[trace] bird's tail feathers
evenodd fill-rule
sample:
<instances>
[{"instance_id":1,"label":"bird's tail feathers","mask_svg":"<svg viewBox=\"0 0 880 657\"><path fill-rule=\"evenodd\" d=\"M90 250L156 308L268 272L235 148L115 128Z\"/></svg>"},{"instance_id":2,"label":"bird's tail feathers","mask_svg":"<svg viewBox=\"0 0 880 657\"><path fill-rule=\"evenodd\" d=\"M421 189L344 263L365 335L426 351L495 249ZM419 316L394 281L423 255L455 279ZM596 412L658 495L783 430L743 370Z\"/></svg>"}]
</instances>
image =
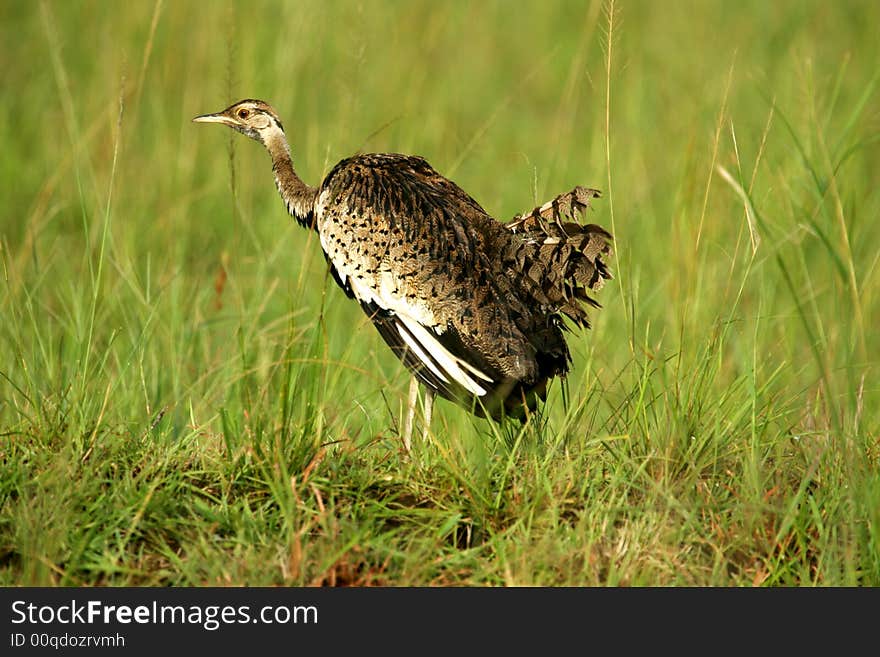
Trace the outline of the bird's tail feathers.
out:
<instances>
[{"instance_id":1,"label":"bird's tail feathers","mask_svg":"<svg viewBox=\"0 0 880 657\"><path fill-rule=\"evenodd\" d=\"M611 255L613 238L606 230L595 224L580 224L577 219L590 207L591 199L600 197L600 191L579 186L528 212L517 216L506 225L509 231L520 238L512 240L506 254L508 261L512 260L510 270L518 273L537 302L556 312L563 313L579 326L589 326L588 317L583 305L600 306L588 293L597 291L612 277L604 258Z\"/></svg>"}]
</instances>

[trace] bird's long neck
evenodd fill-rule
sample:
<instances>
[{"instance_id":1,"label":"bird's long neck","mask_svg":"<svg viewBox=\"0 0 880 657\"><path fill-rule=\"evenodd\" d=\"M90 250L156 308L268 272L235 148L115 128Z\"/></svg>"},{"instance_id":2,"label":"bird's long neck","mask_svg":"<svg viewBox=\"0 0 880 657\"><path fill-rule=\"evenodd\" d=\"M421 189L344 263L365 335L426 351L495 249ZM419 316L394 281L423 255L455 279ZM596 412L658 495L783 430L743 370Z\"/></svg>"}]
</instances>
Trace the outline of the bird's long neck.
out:
<instances>
[{"instance_id":1,"label":"bird's long neck","mask_svg":"<svg viewBox=\"0 0 880 657\"><path fill-rule=\"evenodd\" d=\"M297 174L292 163L290 148L283 132L279 129L264 140L264 144L270 155L272 160L276 186L288 211L297 221L301 225L307 228L315 228L313 211L317 190L303 182Z\"/></svg>"}]
</instances>

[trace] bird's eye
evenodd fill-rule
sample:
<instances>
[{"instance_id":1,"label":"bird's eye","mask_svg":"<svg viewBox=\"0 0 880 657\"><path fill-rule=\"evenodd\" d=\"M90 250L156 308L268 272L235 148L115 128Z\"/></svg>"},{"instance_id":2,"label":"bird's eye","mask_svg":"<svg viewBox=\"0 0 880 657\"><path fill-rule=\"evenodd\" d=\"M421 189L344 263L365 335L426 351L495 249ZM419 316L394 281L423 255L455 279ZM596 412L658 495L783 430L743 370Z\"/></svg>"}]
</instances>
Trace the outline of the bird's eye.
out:
<instances>
[{"instance_id":1,"label":"bird's eye","mask_svg":"<svg viewBox=\"0 0 880 657\"><path fill-rule=\"evenodd\" d=\"M246 109L240 109L237 114L238 114L238 117L242 119L246 119L248 117L249 113L250 112Z\"/></svg>"}]
</instances>

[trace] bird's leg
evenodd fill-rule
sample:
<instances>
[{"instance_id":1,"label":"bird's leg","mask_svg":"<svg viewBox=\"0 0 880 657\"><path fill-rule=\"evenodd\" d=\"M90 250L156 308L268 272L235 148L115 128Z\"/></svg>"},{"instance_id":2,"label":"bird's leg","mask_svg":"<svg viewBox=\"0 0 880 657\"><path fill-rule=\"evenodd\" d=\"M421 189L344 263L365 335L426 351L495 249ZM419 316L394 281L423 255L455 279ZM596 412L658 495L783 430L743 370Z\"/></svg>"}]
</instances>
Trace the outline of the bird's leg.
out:
<instances>
[{"instance_id":1,"label":"bird's leg","mask_svg":"<svg viewBox=\"0 0 880 657\"><path fill-rule=\"evenodd\" d=\"M413 376L410 383L408 403L404 419L403 432L403 439L404 447L407 453L411 452L411 442L414 418L418 397L419 382L417 378Z\"/></svg>"},{"instance_id":2,"label":"bird's leg","mask_svg":"<svg viewBox=\"0 0 880 657\"><path fill-rule=\"evenodd\" d=\"M424 405L424 413L423 424L422 439L423 443L426 440L430 427L432 415L435 392L426 386L425 390Z\"/></svg>"}]
</instances>

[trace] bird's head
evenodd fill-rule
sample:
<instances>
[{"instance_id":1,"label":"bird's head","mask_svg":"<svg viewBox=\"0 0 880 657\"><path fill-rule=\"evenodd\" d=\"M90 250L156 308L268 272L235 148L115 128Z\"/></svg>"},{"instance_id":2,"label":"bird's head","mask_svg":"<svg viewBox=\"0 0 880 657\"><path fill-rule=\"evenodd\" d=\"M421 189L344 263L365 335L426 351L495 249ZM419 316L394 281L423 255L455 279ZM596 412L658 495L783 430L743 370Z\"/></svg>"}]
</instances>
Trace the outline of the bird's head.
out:
<instances>
[{"instance_id":1,"label":"bird's head","mask_svg":"<svg viewBox=\"0 0 880 657\"><path fill-rule=\"evenodd\" d=\"M268 144L269 138L283 132L282 124L275 110L267 103L261 100L245 99L234 104L220 112L198 116L193 119L194 122L217 123L225 125L246 135L251 138L264 144Z\"/></svg>"}]
</instances>

